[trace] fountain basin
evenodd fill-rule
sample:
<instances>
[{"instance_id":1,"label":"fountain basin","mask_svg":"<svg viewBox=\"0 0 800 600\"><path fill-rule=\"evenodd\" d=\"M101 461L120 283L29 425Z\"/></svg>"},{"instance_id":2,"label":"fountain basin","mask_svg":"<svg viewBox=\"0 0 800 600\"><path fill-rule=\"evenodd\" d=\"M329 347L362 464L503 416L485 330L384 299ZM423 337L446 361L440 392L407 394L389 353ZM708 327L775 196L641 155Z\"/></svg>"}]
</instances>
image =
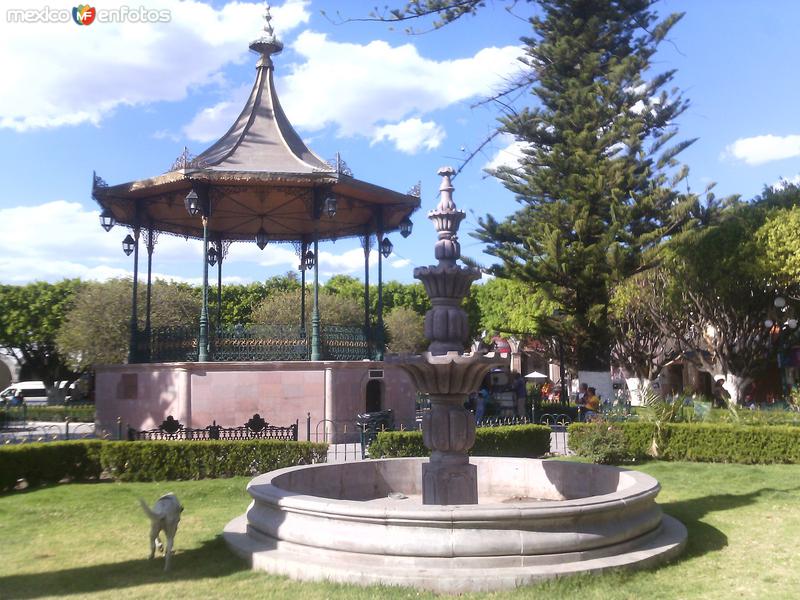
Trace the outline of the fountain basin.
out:
<instances>
[{"instance_id":1,"label":"fountain basin","mask_svg":"<svg viewBox=\"0 0 800 600\"><path fill-rule=\"evenodd\" d=\"M486 591L513 587L548 577L620 567L648 566L679 554L686 542L686 529L677 521L663 514L655 500L660 488L657 481L644 473L600 465L516 458L471 457L478 472L478 505L422 505L421 474L425 458L390 459L285 468L256 477L247 487L253 500L246 514L228 523L224 537L234 551L251 561L253 568L304 579L321 579L362 584L406 585L443 592Z\"/></svg>"}]
</instances>

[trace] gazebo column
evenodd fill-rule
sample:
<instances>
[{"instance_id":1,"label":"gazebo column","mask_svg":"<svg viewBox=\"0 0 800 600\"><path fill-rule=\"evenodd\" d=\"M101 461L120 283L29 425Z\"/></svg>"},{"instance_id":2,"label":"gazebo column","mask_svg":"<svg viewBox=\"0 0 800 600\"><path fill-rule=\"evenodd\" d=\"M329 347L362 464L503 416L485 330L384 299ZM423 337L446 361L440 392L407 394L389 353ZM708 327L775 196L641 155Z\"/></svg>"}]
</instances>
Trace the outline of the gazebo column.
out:
<instances>
[{"instance_id":1,"label":"gazebo column","mask_svg":"<svg viewBox=\"0 0 800 600\"><path fill-rule=\"evenodd\" d=\"M365 335L370 339L370 306L369 283L369 257L371 242L371 235L368 229L362 239L362 246L364 250L364 321Z\"/></svg>"},{"instance_id":2,"label":"gazebo column","mask_svg":"<svg viewBox=\"0 0 800 600\"><path fill-rule=\"evenodd\" d=\"M315 232L314 241L314 271L313 294L312 324L311 345L311 361L317 361L321 360L321 340L320 323L319 300L319 255L318 232Z\"/></svg>"},{"instance_id":3,"label":"gazebo column","mask_svg":"<svg viewBox=\"0 0 800 600\"><path fill-rule=\"evenodd\" d=\"M381 208L378 213L378 229L376 237L376 241L378 246L378 289L377 308L376 355L376 360L383 361L385 352L385 343L383 313L383 290L382 269L383 255L382 251L383 233L383 213Z\"/></svg>"},{"instance_id":4,"label":"gazebo column","mask_svg":"<svg viewBox=\"0 0 800 600\"><path fill-rule=\"evenodd\" d=\"M216 311L217 309L216 328L217 332L221 332L222 286L222 264L225 257L225 253L223 247L223 242L220 236L216 244L217 256L217 304Z\"/></svg>"},{"instance_id":5,"label":"gazebo column","mask_svg":"<svg viewBox=\"0 0 800 600\"><path fill-rule=\"evenodd\" d=\"M152 330L151 325L152 274L152 257L157 234L154 230L152 224L147 229L146 248L148 257L147 262L147 277L146 300L146 305L145 328L144 339L146 346L141 360L145 362L150 362L151 356L151 334Z\"/></svg>"},{"instance_id":6,"label":"gazebo column","mask_svg":"<svg viewBox=\"0 0 800 600\"><path fill-rule=\"evenodd\" d=\"M306 272L307 266L306 259L306 255L308 251L308 243L305 241L301 241L300 246L300 260L299 267L301 274L301 296L300 319L301 336L305 337L306 329Z\"/></svg>"},{"instance_id":7,"label":"gazebo column","mask_svg":"<svg viewBox=\"0 0 800 600\"><path fill-rule=\"evenodd\" d=\"M208 262L207 258L208 250L208 218L207 214L203 214L202 218L203 232L203 276L202 299L202 305L199 328L198 357L198 362L206 362L209 360L208 355L208 347L209 343L208 328L209 321L208 314Z\"/></svg>"},{"instance_id":8,"label":"gazebo column","mask_svg":"<svg viewBox=\"0 0 800 600\"><path fill-rule=\"evenodd\" d=\"M129 364L138 362L139 358L137 355L138 329L137 313L138 309L137 297L138 293L138 256L140 229L138 225L134 229L133 246L134 266L133 277L130 328L128 359Z\"/></svg>"}]
</instances>

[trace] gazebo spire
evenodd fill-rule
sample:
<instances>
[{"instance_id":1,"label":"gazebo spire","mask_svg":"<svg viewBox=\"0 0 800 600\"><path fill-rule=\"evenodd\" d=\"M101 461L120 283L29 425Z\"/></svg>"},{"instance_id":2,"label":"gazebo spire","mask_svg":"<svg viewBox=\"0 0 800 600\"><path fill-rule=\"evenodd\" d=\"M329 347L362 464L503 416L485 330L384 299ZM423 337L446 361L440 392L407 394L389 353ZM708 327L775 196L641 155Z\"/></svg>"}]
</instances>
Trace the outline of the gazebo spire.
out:
<instances>
[{"instance_id":1,"label":"gazebo spire","mask_svg":"<svg viewBox=\"0 0 800 600\"><path fill-rule=\"evenodd\" d=\"M270 55L280 53L283 48L283 44L275 35L274 30L271 24L272 17L271 17L269 1L267 2L265 8L263 34L249 45L249 48L255 52L262 54L264 58L268 59Z\"/></svg>"}]
</instances>

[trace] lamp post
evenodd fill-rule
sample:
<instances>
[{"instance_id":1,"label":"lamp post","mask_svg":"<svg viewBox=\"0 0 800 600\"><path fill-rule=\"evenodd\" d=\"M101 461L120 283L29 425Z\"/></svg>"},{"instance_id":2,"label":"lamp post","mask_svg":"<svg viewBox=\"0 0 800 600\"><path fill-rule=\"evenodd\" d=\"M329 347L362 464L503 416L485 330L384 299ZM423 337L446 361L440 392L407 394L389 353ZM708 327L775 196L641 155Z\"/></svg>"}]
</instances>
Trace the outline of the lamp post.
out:
<instances>
[{"instance_id":1,"label":"lamp post","mask_svg":"<svg viewBox=\"0 0 800 600\"><path fill-rule=\"evenodd\" d=\"M185 206L190 216L201 215L203 230L203 272L202 305L199 330L198 351L198 362L207 362L209 341L208 334L208 248L208 219L210 214L207 188L194 184L185 199ZM202 198L198 194L197 190L201 190Z\"/></svg>"},{"instance_id":2,"label":"lamp post","mask_svg":"<svg viewBox=\"0 0 800 600\"><path fill-rule=\"evenodd\" d=\"M391 255L393 248L391 241L383 235L383 216L381 211L379 214L377 239L378 243L378 288L377 311L377 342L376 359L380 361L384 360L385 348L385 342L383 312L383 289L382 266L383 258L387 258Z\"/></svg>"},{"instance_id":3,"label":"lamp post","mask_svg":"<svg viewBox=\"0 0 800 600\"><path fill-rule=\"evenodd\" d=\"M138 362L137 344L138 336L137 309L138 281L138 253L139 227L134 227L134 237L129 234L125 237L122 244L124 253L128 256L134 254L133 288L132 292L131 313L129 328L129 339L128 364Z\"/></svg>"}]
</instances>

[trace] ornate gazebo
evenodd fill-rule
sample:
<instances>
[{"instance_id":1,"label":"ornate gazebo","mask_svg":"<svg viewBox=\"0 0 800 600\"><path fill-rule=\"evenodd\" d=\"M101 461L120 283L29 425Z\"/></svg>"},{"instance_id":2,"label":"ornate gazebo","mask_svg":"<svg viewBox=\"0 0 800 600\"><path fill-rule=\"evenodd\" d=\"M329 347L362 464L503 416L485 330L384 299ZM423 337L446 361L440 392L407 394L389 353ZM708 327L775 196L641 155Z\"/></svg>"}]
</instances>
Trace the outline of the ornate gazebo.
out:
<instances>
[{"instance_id":1,"label":"ornate gazebo","mask_svg":"<svg viewBox=\"0 0 800 600\"><path fill-rule=\"evenodd\" d=\"M268 6L263 35L248 46L259 55L255 82L244 109L230 128L219 140L194 158L185 150L168 172L151 178L110 186L95 174L91 193L102 209L101 224L107 230L118 224L131 229L123 244L125 252L133 255L134 273L128 362L283 360L358 360L383 358L382 259L390 254L392 246L385 233L399 230L406 237L411 231L410 215L420 206L419 185L405 195L355 178L338 155L331 164L321 159L303 143L283 112L274 86L272 57L284 48L272 30ZM274 242L294 244L302 277L302 299L296 327L223 328L221 316L222 266L232 242L256 243L262 250ZM150 323L150 294L153 250L159 233L203 240L203 305L198 329L154 330ZM365 299L363 328L322 326L318 303L320 242L355 237L361 239L365 260ZM137 320L137 299L139 243L142 236L147 254L147 305L144 331L140 331ZM369 253L375 242L378 249L378 300L374 326L369 307ZM217 322L210 323L208 307L208 269L217 265ZM310 332L305 321L305 270L313 270L313 307Z\"/></svg>"}]
</instances>

